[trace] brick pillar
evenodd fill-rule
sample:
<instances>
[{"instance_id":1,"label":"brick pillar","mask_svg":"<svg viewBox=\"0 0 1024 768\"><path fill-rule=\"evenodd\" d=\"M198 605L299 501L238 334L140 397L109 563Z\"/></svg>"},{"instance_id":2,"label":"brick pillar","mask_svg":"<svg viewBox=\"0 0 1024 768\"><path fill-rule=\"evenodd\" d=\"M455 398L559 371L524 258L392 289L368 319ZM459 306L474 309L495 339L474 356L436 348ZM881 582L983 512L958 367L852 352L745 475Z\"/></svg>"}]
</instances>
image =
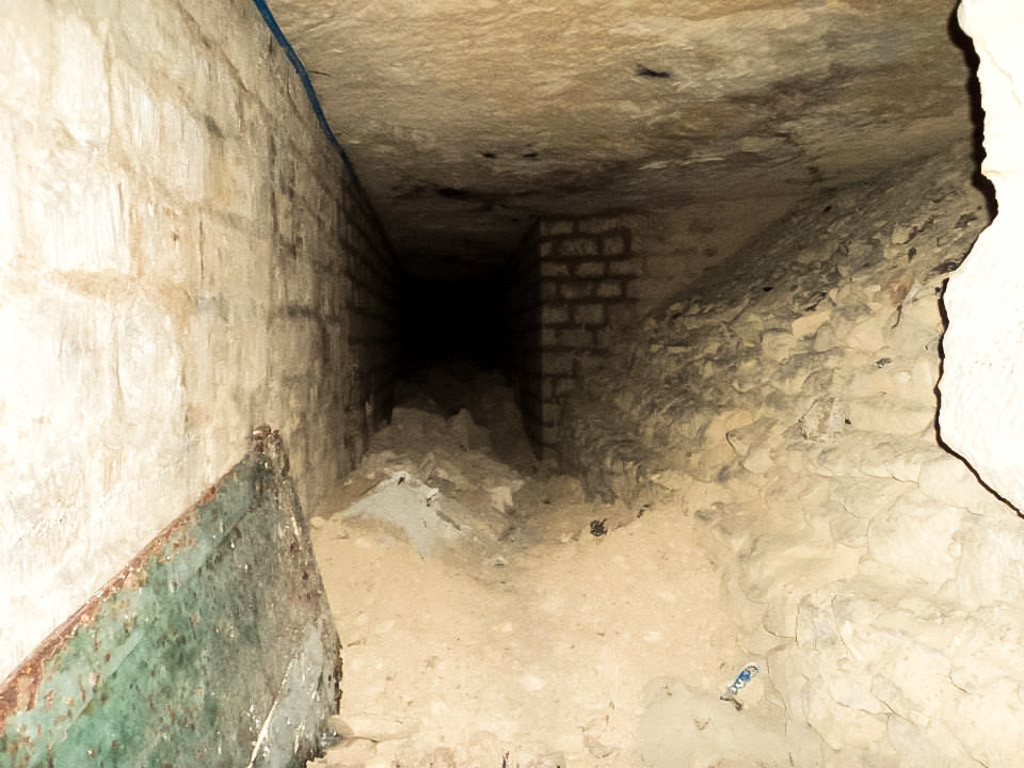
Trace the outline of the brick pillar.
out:
<instances>
[{"instance_id":1,"label":"brick pillar","mask_svg":"<svg viewBox=\"0 0 1024 768\"><path fill-rule=\"evenodd\" d=\"M561 410L560 399L572 388L581 362L588 356L607 354L612 328L621 327L634 320L637 301L633 284L639 272L639 262L631 249L631 232L617 217L584 218L544 220L539 225L537 244L540 261L540 292L541 300L539 353L541 398L539 440L543 455L557 455L557 429Z\"/></svg>"},{"instance_id":2,"label":"brick pillar","mask_svg":"<svg viewBox=\"0 0 1024 768\"><path fill-rule=\"evenodd\" d=\"M573 388L582 362L589 356L607 354L613 329L623 327L635 319L637 310L636 279L641 273L641 262L632 250L631 230L620 217L588 217L545 219L530 231L506 266L505 342L507 366L530 439L542 457L558 457L557 436L562 397Z\"/></svg>"},{"instance_id":3,"label":"brick pillar","mask_svg":"<svg viewBox=\"0 0 1024 768\"><path fill-rule=\"evenodd\" d=\"M541 320L540 275L538 244L539 227L534 225L506 265L503 282L505 295L503 316L504 320L504 359L506 372L514 387L516 402L523 414L524 427L535 449L539 452L542 439L540 329Z\"/></svg>"}]
</instances>

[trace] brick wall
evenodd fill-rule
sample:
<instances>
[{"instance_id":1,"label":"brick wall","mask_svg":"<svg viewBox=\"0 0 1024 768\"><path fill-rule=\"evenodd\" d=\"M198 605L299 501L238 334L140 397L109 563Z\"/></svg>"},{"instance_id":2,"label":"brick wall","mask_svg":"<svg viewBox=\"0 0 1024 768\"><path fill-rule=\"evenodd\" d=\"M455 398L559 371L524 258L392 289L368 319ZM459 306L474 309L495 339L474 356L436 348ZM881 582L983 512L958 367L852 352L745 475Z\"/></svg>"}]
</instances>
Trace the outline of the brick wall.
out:
<instances>
[{"instance_id":1,"label":"brick wall","mask_svg":"<svg viewBox=\"0 0 1024 768\"><path fill-rule=\"evenodd\" d=\"M512 352L511 370L529 436L543 456L557 456L557 432L561 397L573 388L580 365L590 356L607 354L613 330L635 320L637 301L635 285L641 266L632 249L632 235L627 221L619 217L543 219L524 241L511 263L509 275L508 345Z\"/></svg>"},{"instance_id":2,"label":"brick wall","mask_svg":"<svg viewBox=\"0 0 1024 768\"><path fill-rule=\"evenodd\" d=\"M352 445L346 445L347 452L356 456L362 456L370 432L390 416L394 393L393 383L397 373L399 349L401 345L399 315L400 294L399 270L393 254L362 195L345 195L346 226L341 236L348 258L345 263L348 282L347 318L349 323L349 337L353 362L352 375L365 416L363 423L358 419L346 419L347 427L364 426L359 436L350 438Z\"/></svg>"},{"instance_id":3,"label":"brick wall","mask_svg":"<svg viewBox=\"0 0 1024 768\"><path fill-rule=\"evenodd\" d=\"M541 274L538 241L540 228L534 225L506 265L503 283L505 287L504 319L504 343L506 372L514 386L516 401L522 411L524 426L533 445L538 449L542 441L542 375L540 347L541 331Z\"/></svg>"}]
</instances>

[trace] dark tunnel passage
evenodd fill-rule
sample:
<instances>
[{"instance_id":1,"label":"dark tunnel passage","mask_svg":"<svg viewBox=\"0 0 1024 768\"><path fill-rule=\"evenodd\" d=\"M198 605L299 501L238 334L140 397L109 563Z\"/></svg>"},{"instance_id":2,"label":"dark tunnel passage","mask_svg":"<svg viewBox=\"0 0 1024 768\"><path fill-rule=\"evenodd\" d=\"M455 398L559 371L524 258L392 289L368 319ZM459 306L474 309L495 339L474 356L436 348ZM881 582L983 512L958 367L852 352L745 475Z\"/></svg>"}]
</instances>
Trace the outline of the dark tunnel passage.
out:
<instances>
[{"instance_id":1,"label":"dark tunnel passage","mask_svg":"<svg viewBox=\"0 0 1024 768\"><path fill-rule=\"evenodd\" d=\"M493 449L507 461L524 467L533 463L540 449L536 439L531 447L526 437L531 419L530 401L517 396L524 354L530 358L524 367L539 369L542 363L536 338L541 330L536 322L511 334L508 321L509 299L508 270L503 267L486 273L460 274L448 269L443 276L427 276L405 273L400 282L398 313L399 351L394 388L394 406L426 410L450 419L465 409L474 423L491 431ZM539 307L539 296L532 296L532 305Z\"/></svg>"},{"instance_id":2,"label":"dark tunnel passage","mask_svg":"<svg viewBox=\"0 0 1024 768\"><path fill-rule=\"evenodd\" d=\"M405 275L401 285L401 320L402 353L398 373L403 379L414 379L419 371L440 366L469 366L486 371L497 369L505 364L501 340L503 295L499 277L431 279Z\"/></svg>"}]
</instances>

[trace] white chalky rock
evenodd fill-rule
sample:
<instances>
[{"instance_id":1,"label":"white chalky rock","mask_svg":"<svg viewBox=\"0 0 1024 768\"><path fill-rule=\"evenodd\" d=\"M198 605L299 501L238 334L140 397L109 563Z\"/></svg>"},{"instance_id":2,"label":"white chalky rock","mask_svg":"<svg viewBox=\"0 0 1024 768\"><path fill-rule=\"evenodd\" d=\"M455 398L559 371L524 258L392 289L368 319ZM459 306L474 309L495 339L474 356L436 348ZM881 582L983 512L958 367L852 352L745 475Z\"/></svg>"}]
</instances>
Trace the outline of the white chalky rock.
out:
<instances>
[{"instance_id":1,"label":"white chalky rock","mask_svg":"<svg viewBox=\"0 0 1024 768\"><path fill-rule=\"evenodd\" d=\"M792 331L794 336L799 339L814 333L830 318L830 310L822 308L803 315L792 322Z\"/></svg>"},{"instance_id":2,"label":"white chalky rock","mask_svg":"<svg viewBox=\"0 0 1024 768\"><path fill-rule=\"evenodd\" d=\"M932 768L937 765L953 765L970 764L970 759L959 740L939 721L934 721L923 727L899 717L889 717L887 721L887 735L888 741L900 756L900 765L909 768Z\"/></svg>"},{"instance_id":3,"label":"white chalky rock","mask_svg":"<svg viewBox=\"0 0 1024 768\"><path fill-rule=\"evenodd\" d=\"M1014 515L1001 520L992 520L985 518L967 518L956 536L961 549L956 580L950 587L949 592L956 595L968 605L983 605L1001 602L1024 605L1024 527Z\"/></svg>"},{"instance_id":4,"label":"white chalky rock","mask_svg":"<svg viewBox=\"0 0 1024 768\"><path fill-rule=\"evenodd\" d=\"M848 404L848 416L853 429L893 434L917 434L934 425L935 413L930 404L923 407L918 402L904 401L890 397L878 397L873 399L854 401Z\"/></svg>"},{"instance_id":5,"label":"white chalky rock","mask_svg":"<svg viewBox=\"0 0 1024 768\"><path fill-rule=\"evenodd\" d=\"M764 446L758 446L753 450L742 460L741 465L749 472L756 475L763 475L771 471L775 463L768 448Z\"/></svg>"},{"instance_id":6,"label":"white chalky rock","mask_svg":"<svg viewBox=\"0 0 1024 768\"><path fill-rule=\"evenodd\" d=\"M1015 696L1021 683L1021 672L1024 668L1024 611L1015 605L1001 604L980 609L973 616L975 620L966 625L950 647L951 661L950 679L957 687L971 693L986 695L992 693Z\"/></svg>"},{"instance_id":7,"label":"white chalky rock","mask_svg":"<svg viewBox=\"0 0 1024 768\"><path fill-rule=\"evenodd\" d=\"M1021 746L1024 742L1024 706L1016 692L1012 694L987 692L983 695L967 694L958 696L947 704L943 720L973 760L971 764L978 764L994 768L1015 768L1021 764Z\"/></svg>"},{"instance_id":8,"label":"white chalky rock","mask_svg":"<svg viewBox=\"0 0 1024 768\"><path fill-rule=\"evenodd\" d=\"M808 721L819 733L830 747L835 750L866 749L877 746L878 741L885 735L886 726L884 717L840 705L828 696L821 695L812 697L809 709Z\"/></svg>"},{"instance_id":9,"label":"white chalky rock","mask_svg":"<svg viewBox=\"0 0 1024 768\"><path fill-rule=\"evenodd\" d=\"M725 441L729 432L743 426L751 424L755 419L755 414L751 411L741 410L727 411L716 414L703 432L706 447L712 447Z\"/></svg>"},{"instance_id":10,"label":"white chalky rock","mask_svg":"<svg viewBox=\"0 0 1024 768\"><path fill-rule=\"evenodd\" d=\"M899 497L914 487L909 483L893 483L890 478L860 477L862 478L845 478L830 484L830 499L841 506L848 513L859 518L868 520L878 516L890 508Z\"/></svg>"},{"instance_id":11,"label":"white chalky rock","mask_svg":"<svg viewBox=\"0 0 1024 768\"><path fill-rule=\"evenodd\" d=\"M848 334L842 339L845 345L853 349L867 351L881 355L885 346L885 339L883 333L883 328L891 324L888 316L882 313L878 313L869 317L852 328Z\"/></svg>"},{"instance_id":12,"label":"white chalky rock","mask_svg":"<svg viewBox=\"0 0 1024 768\"><path fill-rule=\"evenodd\" d=\"M1024 6L1014 0L965 0L958 12L959 23L972 38L980 60L978 70L985 113L985 159L981 169L995 185L999 211L992 225L980 236L970 255L950 278L943 300L950 323L943 340L945 359L941 383L942 403L940 418L943 440L968 460L986 482L1020 509L1024 509L1024 392L1024 367L1020 364L1024 341L1024 261L1020 257L1020 243L1024 241L1024 150L1018 138L1024 133L1024 50L1019 43L1024 35Z\"/></svg>"},{"instance_id":13,"label":"white chalky rock","mask_svg":"<svg viewBox=\"0 0 1024 768\"><path fill-rule=\"evenodd\" d=\"M835 348L841 345L837 337L834 326L830 322L822 325L815 334L812 347L815 352L826 352Z\"/></svg>"},{"instance_id":14,"label":"white chalky rock","mask_svg":"<svg viewBox=\"0 0 1024 768\"><path fill-rule=\"evenodd\" d=\"M919 488L924 494L937 501L971 510L978 513L992 509L993 505L1001 506L1009 512L1009 508L999 502L997 498L980 483L963 461L951 455L946 454L928 461L921 465L918 481Z\"/></svg>"},{"instance_id":15,"label":"white chalky rock","mask_svg":"<svg viewBox=\"0 0 1024 768\"><path fill-rule=\"evenodd\" d=\"M745 456L754 448L764 444L772 433L776 431L776 422L769 418L761 418L753 423L733 429L726 433L726 440L739 456Z\"/></svg>"},{"instance_id":16,"label":"white chalky rock","mask_svg":"<svg viewBox=\"0 0 1024 768\"><path fill-rule=\"evenodd\" d=\"M765 357L770 360L779 361L786 359L792 354L797 344L797 340L793 334L784 331L774 330L766 331L762 339L762 350Z\"/></svg>"},{"instance_id":17,"label":"white chalky rock","mask_svg":"<svg viewBox=\"0 0 1024 768\"><path fill-rule=\"evenodd\" d=\"M901 497L888 510L872 521L868 531L868 549L872 558L891 567L901 573L938 585L955 576L959 545L954 542L954 534L958 529L966 512L960 508L936 503L918 492L911 492Z\"/></svg>"},{"instance_id":18,"label":"white chalky rock","mask_svg":"<svg viewBox=\"0 0 1024 768\"><path fill-rule=\"evenodd\" d=\"M836 542L848 547L859 548L866 546L867 542L868 521L843 512L831 514L829 523L831 533Z\"/></svg>"},{"instance_id":19,"label":"white chalky rock","mask_svg":"<svg viewBox=\"0 0 1024 768\"><path fill-rule=\"evenodd\" d=\"M909 390L905 396L922 402L929 402L934 403L936 410L938 406L936 387L939 378L938 359L933 357L923 357L916 360L912 369Z\"/></svg>"},{"instance_id":20,"label":"white chalky rock","mask_svg":"<svg viewBox=\"0 0 1024 768\"><path fill-rule=\"evenodd\" d=\"M852 713L896 717L924 729L958 698L962 698L962 691L951 680L950 650L959 644L967 615L907 584L869 579L862 576L809 595L801 604L797 629L798 649L788 649L781 655L787 674L781 691L788 704L793 696L802 696L809 720L831 746L854 745L844 739L844 728L863 734L870 720ZM785 683L802 677L808 681L805 685L789 687ZM880 743L873 748L874 755L883 747Z\"/></svg>"},{"instance_id":21,"label":"white chalky rock","mask_svg":"<svg viewBox=\"0 0 1024 768\"><path fill-rule=\"evenodd\" d=\"M800 431L804 438L809 440L824 441L832 440L845 428L847 405L835 397L823 397L815 401L799 420Z\"/></svg>"}]
</instances>

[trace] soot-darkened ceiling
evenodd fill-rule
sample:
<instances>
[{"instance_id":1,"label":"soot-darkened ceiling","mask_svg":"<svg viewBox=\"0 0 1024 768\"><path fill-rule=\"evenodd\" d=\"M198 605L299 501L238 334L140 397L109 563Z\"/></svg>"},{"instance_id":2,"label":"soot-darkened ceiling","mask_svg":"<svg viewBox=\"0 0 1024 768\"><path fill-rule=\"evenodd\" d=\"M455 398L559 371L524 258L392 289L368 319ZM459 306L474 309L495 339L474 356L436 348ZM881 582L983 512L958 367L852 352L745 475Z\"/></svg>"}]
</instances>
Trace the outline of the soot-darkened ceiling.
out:
<instances>
[{"instance_id":1,"label":"soot-darkened ceiling","mask_svg":"<svg viewBox=\"0 0 1024 768\"><path fill-rule=\"evenodd\" d=\"M962 53L949 37L953 0L319 0L271 0L272 10L310 71L329 122L352 159L397 251L414 274L484 267L503 258L536 215L657 210L691 202L800 194L853 181L970 133L969 72Z\"/></svg>"}]
</instances>

